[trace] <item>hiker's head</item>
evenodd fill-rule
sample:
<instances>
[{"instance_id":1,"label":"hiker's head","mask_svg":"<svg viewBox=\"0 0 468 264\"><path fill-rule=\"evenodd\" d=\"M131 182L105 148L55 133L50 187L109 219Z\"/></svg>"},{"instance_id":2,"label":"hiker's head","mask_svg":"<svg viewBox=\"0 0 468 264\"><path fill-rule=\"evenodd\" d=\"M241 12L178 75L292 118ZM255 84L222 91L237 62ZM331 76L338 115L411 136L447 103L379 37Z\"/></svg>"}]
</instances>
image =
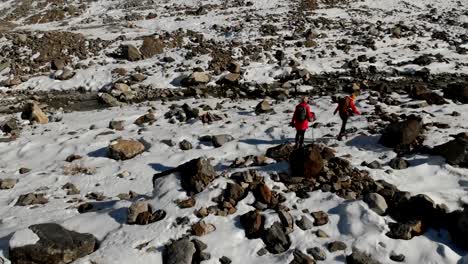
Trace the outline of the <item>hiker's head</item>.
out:
<instances>
[{"instance_id":1,"label":"hiker's head","mask_svg":"<svg viewBox=\"0 0 468 264\"><path fill-rule=\"evenodd\" d=\"M301 96L301 102L308 103L308 97L307 96L303 96L302 98Z\"/></svg>"}]
</instances>

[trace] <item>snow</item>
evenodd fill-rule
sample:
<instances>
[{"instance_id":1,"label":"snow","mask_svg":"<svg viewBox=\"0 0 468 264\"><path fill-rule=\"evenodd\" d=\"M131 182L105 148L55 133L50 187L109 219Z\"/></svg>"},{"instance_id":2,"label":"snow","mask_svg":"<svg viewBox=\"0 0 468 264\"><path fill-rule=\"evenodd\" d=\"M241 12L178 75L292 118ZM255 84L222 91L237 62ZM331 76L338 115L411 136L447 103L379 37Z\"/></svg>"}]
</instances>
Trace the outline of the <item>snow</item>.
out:
<instances>
[{"instance_id":1,"label":"snow","mask_svg":"<svg viewBox=\"0 0 468 264\"><path fill-rule=\"evenodd\" d=\"M9 244L10 248L14 248L23 247L29 245L33 245L37 243L40 239L31 229L27 228L18 231L14 233L9 242Z\"/></svg>"}]
</instances>

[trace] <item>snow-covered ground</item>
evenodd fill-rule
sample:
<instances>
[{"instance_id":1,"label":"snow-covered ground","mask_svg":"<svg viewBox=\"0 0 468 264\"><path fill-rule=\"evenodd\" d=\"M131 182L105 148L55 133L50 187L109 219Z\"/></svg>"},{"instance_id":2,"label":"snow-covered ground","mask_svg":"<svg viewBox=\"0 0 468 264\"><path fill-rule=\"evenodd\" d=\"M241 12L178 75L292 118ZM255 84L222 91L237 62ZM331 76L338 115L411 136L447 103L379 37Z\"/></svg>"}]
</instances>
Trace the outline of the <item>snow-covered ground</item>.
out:
<instances>
[{"instance_id":1,"label":"snow-covered ground","mask_svg":"<svg viewBox=\"0 0 468 264\"><path fill-rule=\"evenodd\" d=\"M194 208L180 209L173 201L187 197L174 174L160 179L154 190L152 183L153 174L179 165L194 158L203 157L213 158L212 162L219 174L229 175L236 170L228 167L236 157L264 154L267 148L292 140L295 132L288 125L292 114L285 110L292 110L296 102L292 100L274 103L275 114L256 115L254 109L258 101L236 101L217 99L189 99L175 103L196 106L207 104L214 108L217 103L222 101L223 109L209 112L228 115L225 119L209 125L199 121L171 124L163 117L171 103L154 102L97 111L65 113L62 121L43 125L26 126L20 137L11 143L0 143L0 178L14 178L19 180L13 189L0 191L0 256L7 257L9 241L14 232L38 223L57 222L69 229L94 234L100 241L100 248L94 253L75 262L78 263L162 263L162 247L171 239L177 239L184 235L191 226L174 226L175 218L186 216L193 222L197 220L193 209L215 204L211 199L219 195L230 180L221 176L195 197L198 202ZM330 222L321 227L331 238L318 238L313 234L318 228L306 231L296 228L290 235L292 242L291 249L298 248L302 250L316 246L325 248L327 243L339 240L349 245L346 251L327 253L326 263L343 263L346 255L355 247L371 254L383 263L391 263L388 257L391 252L406 255L405 263L465 263L468 252L458 249L451 241L447 232L431 230L408 241L391 239L385 236L390 217L377 215L362 201L346 201L333 194L317 191L310 194L310 198L300 199L293 193L285 193L288 208L298 207L290 212L297 221L303 214L302 209L313 211L323 210L329 214ZM441 157L416 156L407 158L412 165L407 169L388 172L389 166L379 170L368 169L374 179L383 179L412 194L428 194L435 202L446 204L450 210L460 209L463 203L468 203L468 170L449 166ZM256 254L264 245L261 239L247 240L238 219L239 215L252 210L253 195L249 194L238 206L235 214L226 217L210 215L204 221L216 225L216 231L198 238L207 244L211 259L202 263L217 263L220 257L227 256L235 263L289 263L293 257L291 251L277 255L267 254L261 257ZM308 131L306 137L335 146L338 156L346 156L354 166L360 167L362 161L371 162L378 159L383 165L396 155L390 150L377 143L378 135L369 135L364 129L369 125L364 116L353 118L349 126L359 130L344 142L329 138L327 134L337 135L340 119L333 115L334 106L328 96L312 99L312 109L318 116L318 122L335 124ZM446 130L431 128L427 131L425 144L432 146L446 142L451 134L467 131L468 105L451 104L440 106L430 106L419 109L384 107L388 111L402 113L420 113L426 122L440 122L449 124L451 128ZM163 209L168 213L164 220L145 226L126 225L127 209L132 202L117 199L119 193L127 193L131 190L150 200L156 209ZM106 148L111 140L118 138L143 139L152 145L147 151L131 160L116 161L106 157ZM108 199L101 202L98 211L79 214L76 208L89 192L103 193ZM45 193L50 202L44 205L28 207L13 206L19 195L32 192ZM285 190L285 185L271 180L268 171L287 171L287 163L276 163L259 169L269 187ZM200 135L230 134L236 139L218 148L199 142ZM141 128L133 124L134 120L146 112L153 106L158 119L154 124ZM187 151L180 150L178 146L170 147L160 141L171 138L176 144L185 139L192 143L194 148ZM91 169L91 174L65 175L66 167L73 165ZM370 114L375 107L366 103L367 93L357 99L359 109ZM125 131L115 131L107 128L110 120L125 120ZM81 194L68 196L62 186L70 181L81 190ZM13 243L30 243L35 237L26 232L23 239L13 239ZM83 159L69 163L64 160L71 154L82 155ZM267 223L272 223L277 217L274 211L266 211ZM31 172L20 176L17 170L22 167L30 168ZM130 172L130 176L122 178L116 175L124 171ZM454 110L462 114L457 117L449 116Z\"/></svg>"}]
</instances>

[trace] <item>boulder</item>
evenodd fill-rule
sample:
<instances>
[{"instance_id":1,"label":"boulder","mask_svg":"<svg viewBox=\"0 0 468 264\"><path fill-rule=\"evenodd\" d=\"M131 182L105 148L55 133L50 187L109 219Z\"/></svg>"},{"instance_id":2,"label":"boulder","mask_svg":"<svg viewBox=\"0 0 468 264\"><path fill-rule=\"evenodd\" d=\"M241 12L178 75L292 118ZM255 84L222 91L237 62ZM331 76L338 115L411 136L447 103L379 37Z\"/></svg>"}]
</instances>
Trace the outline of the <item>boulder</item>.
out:
<instances>
[{"instance_id":1,"label":"boulder","mask_svg":"<svg viewBox=\"0 0 468 264\"><path fill-rule=\"evenodd\" d=\"M18 181L19 180L7 178L5 179L0 179L0 190L10 189L14 188L14 187Z\"/></svg>"},{"instance_id":2,"label":"boulder","mask_svg":"<svg viewBox=\"0 0 468 264\"><path fill-rule=\"evenodd\" d=\"M359 250L355 249L354 248L352 254L347 256L346 259L346 263L349 264L380 264L380 262L374 259L369 255Z\"/></svg>"},{"instance_id":3,"label":"boulder","mask_svg":"<svg viewBox=\"0 0 468 264\"><path fill-rule=\"evenodd\" d=\"M414 99L420 100L424 100L430 105L434 104L439 105L446 104L447 102L445 101L443 97L432 91L431 91L424 86L422 85L417 85L412 88L410 92L410 96Z\"/></svg>"},{"instance_id":4,"label":"boulder","mask_svg":"<svg viewBox=\"0 0 468 264\"><path fill-rule=\"evenodd\" d=\"M268 100L264 100L258 104L255 109L255 113L260 114L269 113L273 111L273 109L271 105Z\"/></svg>"},{"instance_id":5,"label":"boulder","mask_svg":"<svg viewBox=\"0 0 468 264\"><path fill-rule=\"evenodd\" d=\"M10 240L9 256L12 263L70 263L78 259L90 254L96 250L98 242L96 238L90 234L84 234L68 230L57 224L53 223L31 225L27 230L17 231ZM28 238L31 241L23 241Z\"/></svg>"},{"instance_id":6,"label":"boulder","mask_svg":"<svg viewBox=\"0 0 468 264\"><path fill-rule=\"evenodd\" d=\"M263 232L265 217L261 215L258 211L254 210L241 215L240 220L241 223L245 231L245 234L247 238L252 239L259 238Z\"/></svg>"},{"instance_id":7,"label":"boulder","mask_svg":"<svg viewBox=\"0 0 468 264\"><path fill-rule=\"evenodd\" d=\"M101 93L100 92L99 97L100 102L108 106L113 107L121 106L123 104L120 102L114 97L110 94L108 93Z\"/></svg>"},{"instance_id":8,"label":"boulder","mask_svg":"<svg viewBox=\"0 0 468 264\"><path fill-rule=\"evenodd\" d=\"M56 58L51 61L51 69L54 70L60 70L64 69L66 65L66 61L64 59L58 58Z\"/></svg>"},{"instance_id":9,"label":"boulder","mask_svg":"<svg viewBox=\"0 0 468 264\"><path fill-rule=\"evenodd\" d=\"M291 244L290 238L289 237L285 232L282 225L279 222L275 222L271 227L263 232L261 237L263 241L266 245L267 250L271 253L274 254L278 254L282 253L286 251L290 248Z\"/></svg>"},{"instance_id":10,"label":"boulder","mask_svg":"<svg viewBox=\"0 0 468 264\"><path fill-rule=\"evenodd\" d=\"M179 166L178 170L181 174L181 183L183 188L189 193L198 193L204 190L205 187L214 180L217 176L215 171L209 160L200 158L190 161L180 166Z\"/></svg>"},{"instance_id":11,"label":"boulder","mask_svg":"<svg viewBox=\"0 0 468 264\"><path fill-rule=\"evenodd\" d=\"M209 83L211 79L210 75L204 72L193 72L192 74L187 77L183 79L182 78L181 84L184 86L192 86Z\"/></svg>"},{"instance_id":12,"label":"boulder","mask_svg":"<svg viewBox=\"0 0 468 264\"><path fill-rule=\"evenodd\" d=\"M289 263L292 264L315 264L315 261L309 256L298 249L295 249L293 252L294 259Z\"/></svg>"},{"instance_id":13,"label":"boulder","mask_svg":"<svg viewBox=\"0 0 468 264\"><path fill-rule=\"evenodd\" d=\"M109 122L109 128L112 129L119 131L123 131L124 129L124 121L115 121L113 120Z\"/></svg>"},{"instance_id":14,"label":"boulder","mask_svg":"<svg viewBox=\"0 0 468 264\"><path fill-rule=\"evenodd\" d=\"M443 90L444 94L444 97L456 101L466 104L468 103L468 83L453 83L448 85L446 89Z\"/></svg>"},{"instance_id":15,"label":"boulder","mask_svg":"<svg viewBox=\"0 0 468 264\"><path fill-rule=\"evenodd\" d=\"M163 264L192 264L192 260L195 253L196 253L196 249L194 243L187 238L183 238L178 240L171 243L170 245L166 246L163 256Z\"/></svg>"},{"instance_id":16,"label":"boulder","mask_svg":"<svg viewBox=\"0 0 468 264\"><path fill-rule=\"evenodd\" d=\"M48 199L46 198L44 194L43 194L27 193L29 194L20 195L15 205L16 206L24 206L40 204L44 204L48 203Z\"/></svg>"},{"instance_id":17,"label":"boulder","mask_svg":"<svg viewBox=\"0 0 468 264\"><path fill-rule=\"evenodd\" d=\"M313 258L318 261L322 261L326 260L326 252L322 249L319 247L315 247L311 248L308 248L306 252L311 255L312 255Z\"/></svg>"},{"instance_id":18,"label":"boulder","mask_svg":"<svg viewBox=\"0 0 468 264\"><path fill-rule=\"evenodd\" d=\"M241 76L239 73L229 73L220 78L220 80L216 82L219 84L228 86L229 85L235 85L239 83Z\"/></svg>"},{"instance_id":19,"label":"boulder","mask_svg":"<svg viewBox=\"0 0 468 264\"><path fill-rule=\"evenodd\" d=\"M151 37L146 37L143 39L143 43L140 49L141 55L145 58L150 58L154 56L154 55L161 54L164 50L165 46L163 41L157 38Z\"/></svg>"},{"instance_id":20,"label":"boulder","mask_svg":"<svg viewBox=\"0 0 468 264\"><path fill-rule=\"evenodd\" d=\"M163 219L166 215L165 211L161 210L155 210L148 202L144 201L135 201L128 209L127 220L127 224L134 225L145 225L150 224Z\"/></svg>"},{"instance_id":21,"label":"boulder","mask_svg":"<svg viewBox=\"0 0 468 264\"><path fill-rule=\"evenodd\" d=\"M183 150L189 150L193 148L192 144L188 141L186 140L184 140L180 142L179 145L180 149Z\"/></svg>"},{"instance_id":22,"label":"boulder","mask_svg":"<svg viewBox=\"0 0 468 264\"><path fill-rule=\"evenodd\" d=\"M266 156L273 159L277 161L285 161L289 160L289 155L293 152L294 148L295 147L291 144L286 143L274 147L268 148L266 152Z\"/></svg>"},{"instance_id":23,"label":"boulder","mask_svg":"<svg viewBox=\"0 0 468 264\"><path fill-rule=\"evenodd\" d=\"M432 151L433 154L443 156L449 164L468 168L468 139L461 137L454 138L455 139L443 144L434 147Z\"/></svg>"},{"instance_id":24,"label":"boulder","mask_svg":"<svg viewBox=\"0 0 468 264\"><path fill-rule=\"evenodd\" d=\"M466 239L468 236L468 207L465 207L463 211L456 211L452 213L451 212L451 217L453 220L448 227L451 236L456 243L462 248L466 250L468 250L468 240Z\"/></svg>"},{"instance_id":25,"label":"boulder","mask_svg":"<svg viewBox=\"0 0 468 264\"><path fill-rule=\"evenodd\" d=\"M417 139L422 133L423 129L423 125L421 119L417 117L411 116L408 119L400 122L394 122L388 125L385 129L379 141L379 143L387 147L394 148L403 145L409 145L415 143Z\"/></svg>"},{"instance_id":26,"label":"boulder","mask_svg":"<svg viewBox=\"0 0 468 264\"><path fill-rule=\"evenodd\" d=\"M399 170L408 168L410 165L408 161L403 159L399 157L395 157L394 159L390 160L389 165L392 169Z\"/></svg>"},{"instance_id":27,"label":"boulder","mask_svg":"<svg viewBox=\"0 0 468 264\"><path fill-rule=\"evenodd\" d=\"M233 141L234 139L235 138L230 135L225 134L221 135L216 135L211 137L213 145L213 146L217 148L223 146L225 143Z\"/></svg>"},{"instance_id":28,"label":"boulder","mask_svg":"<svg viewBox=\"0 0 468 264\"><path fill-rule=\"evenodd\" d=\"M296 221L296 225L301 229L305 231L313 228L314 224L308 217L304 216L302 216L301 219Z\"/></svg>"},{"instance_id":29,"label":"boulder","mask_svg":"<svg viewBox=\"0 0 468 264\"><path fill-rule=\"evenodd\" d=\"M21 114L21 118L24 119L28 120L32 122L36 122L40 124L46 124L50 121L49 120L47 116L41 109L38 103L34 101L31 101L27 103L23 109L23 111Z\"/></svg>"},{"instance_id":30,"label":"boulder","mask_svg":"<svg viewBox=\"0 0 468 264\"><path fill-rule=\"evenodd\" d=\"M141 142L134 140L130 140L118 139L118 140L111 142L108 148L108 153L110 158L117 160L126 160L131 159L145 151L145 147Z\"/></svg>"},{"instance_id":31,"label":"boulder","mask_svg":"<svg viewBox=\"0 0 468 264\"><path fill-rule=\"evenodd\" d=\"M384 197L377 193L370 193L364 196L364 202L366 202L371 210L380 215L381 215L385 214L386 210L387 210L388 206Z\"/></svg>"},{"instance_id":32,"label":"boulder","mask_svg":"<svg viewBox=\"0 0 468 264\"><path fill-rule=\"evenodd\" d=\"M294 223L292 215L287 211L282 209L281 209L277 212L279 217L279 218L284 228L285 228L286 234L288 234L294 231ZM307 224L308 226L308 223L303 223L306 224L302 227L306 227ZM303 230L305 230L304 228Z\"/></svg>"},{"instance_id":33,"label":"boulder","mask_svg":"<svg viewBox=\"0 0 468 264\"><path fill-rule=\"evenodd\" d=\"M122 45L121 48L121 56L125 59L129 61L137 61L142 59L143 57L139 50L134 46L129 44L130 45Z\"/></svg>"},{"instance_id":34,"label":"boulder","mask_svg":"<svg viewBox=\"0 0 468 264\"><path fill-rule=\"evenodd\" d=\"M18 131L21 129L16 118L9 118L4 124L0 125L0 129L5 133L11 133L17 131Z\"/></svg>"},{"instance_id":35,"label":"boulder","mask_svg":"<svg viewBox=\"0 0 468 264\"><path fill-rule=\"evenodd\" d=\"M149 112L141 116L135 120L134 124L138 125L139 126L143 126L144 124L151 123L156 121L156 117L154 113L151 111L149 111Z\"/></svg>"},{"instance_id":36,"label":"boulder","mask_svg":"<svg viewBox=\"0 0 468 264\"><path fill-rule=\"evenodd\" d=\"M328 214L323 211L318 211L316 212L312 212L311 214L314 219L314 226L321 226L327 224L329 221Z\"/></svg>"},{"instance_id":37,"label":"boulder","mask_svg":"<svg viewBox=\"0 0 468 264\"><path fill-rule=\"evenodd\" d=\"M203 221L201 221L197 223L193 225L192 224L191 231L192 229L192 234L196 236L203 236L215 231L216 229L216 227L212 224L208 224Z\"/></svg>"},{"instance_id":38,"label":"boulder","mask_svg":"<svg viewBox=\"0 0 468 264\"><path fill-rule=\"evenodd\" d=\"M321 152L318 146L313 144L309 145L295 149L291 154L289 158L290 172L293 177L302 177L311 179L317 177L322 170L324 166L324 160L322 159Z\"/></svg>"},{"instance_id":39,"label":"boulder","mask_svg":"<svg viewBox=\"0 0 468 264\"><path fill-rule=\"evenodd\" d=\"M328 244L328 250L332 253L338 251L342 251L346 249L347 247L347 246L344 242L340 241L335 241Z\"/></svg>"}]
</instances>

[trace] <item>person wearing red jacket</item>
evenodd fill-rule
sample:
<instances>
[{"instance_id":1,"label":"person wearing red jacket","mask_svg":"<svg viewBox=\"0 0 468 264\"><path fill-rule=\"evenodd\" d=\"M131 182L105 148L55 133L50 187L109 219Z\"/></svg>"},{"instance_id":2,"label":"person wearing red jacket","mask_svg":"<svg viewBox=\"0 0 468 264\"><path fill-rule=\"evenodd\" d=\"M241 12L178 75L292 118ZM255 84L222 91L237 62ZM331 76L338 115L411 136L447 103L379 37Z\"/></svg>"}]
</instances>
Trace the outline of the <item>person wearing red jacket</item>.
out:
<instances>
[{"instance_id":1,"label":"person wearing red jacket","mask_svg":"<svg viewBox=\"0 0 468 264\"><path fill-rule=\"evenodd\" d=\"M338 103L338 105L334 112L334 116L338 111L340 117L342 121L342 125L338 136L337 139L341 141L342 137L346 135L346 128L347 122L350 116L354 114L359 115L361 114L356 107L354 101L356 97L356 96L353 92L350 96L346 96L341 99Z\"/></svg>"},{"instance_id":2,"label":"person wearing red jacket","mask_svg":"<svg viewBox=\"0 0 468 264\"><path fill-rule=\"evenodd\" d=\"M290 124L293 127L295 127L296 131L295 143L297 147L303 146L304 142L305 133L309 126L309 122L315 119L315 113L311 112L310 107L308 104L308 97L303 97L300 102L295 108L292 120Z\"/></svg>"}]
</instances>

